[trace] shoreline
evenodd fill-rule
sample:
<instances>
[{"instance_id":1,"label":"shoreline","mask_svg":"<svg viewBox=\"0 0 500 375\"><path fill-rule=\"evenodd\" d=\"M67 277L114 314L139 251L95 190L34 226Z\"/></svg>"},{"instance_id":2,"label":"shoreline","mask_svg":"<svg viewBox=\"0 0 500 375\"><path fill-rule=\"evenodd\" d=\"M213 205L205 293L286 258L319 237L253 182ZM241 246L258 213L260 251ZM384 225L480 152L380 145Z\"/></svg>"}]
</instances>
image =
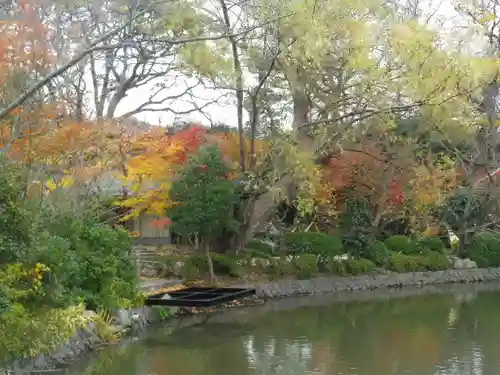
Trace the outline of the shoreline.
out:
<instances>
[{"instance_id":1,"label":"shoreline","mask_svg":"<svg viewBox=\"0 0 500 375\"><path fill-rule=\"evenodd\" d=\"M329 303L341 296L354 300L363 300L378 293L385 294L390 290L395 291L393 295L404 294L404 290L419 290L419 294L432 293L433 286L442 288L448 284L486 283L500 281L500 268L475 268L473 269L451 269L442 271L402 273L388 272L381 274L369 274L347 277L320 277L304 280L283 279L253 286L243 285L256 288L256 295L240 304L229 304L187 315L174 315L165 320L156 307L142 307L130 310L120 309L115 314L124 332L135 326L135 332L141 333L150 325L158 324L163 321L176 329L189 325L199 324L215 318L224 320L224 315L233 316L229 311L242 311L241 307L256 307L261 313L274 306L285 306L291 308L321 303ZM0 375L23 373L33 371L50 369L63 371L76 362L95 352L97 348L90 343L89 337L96 336L95 325L90 324L88 327L80 329L72 339L50 354L40 355L34 358L19 360L4 369L0 369ZM146 282L140 289L145 292L166 287L181 282L178 280L160 280ZM120 340L122 344L131 338L125 334ZM221 314L224 310L229 312Z\"/></svg>"}]
</instances>

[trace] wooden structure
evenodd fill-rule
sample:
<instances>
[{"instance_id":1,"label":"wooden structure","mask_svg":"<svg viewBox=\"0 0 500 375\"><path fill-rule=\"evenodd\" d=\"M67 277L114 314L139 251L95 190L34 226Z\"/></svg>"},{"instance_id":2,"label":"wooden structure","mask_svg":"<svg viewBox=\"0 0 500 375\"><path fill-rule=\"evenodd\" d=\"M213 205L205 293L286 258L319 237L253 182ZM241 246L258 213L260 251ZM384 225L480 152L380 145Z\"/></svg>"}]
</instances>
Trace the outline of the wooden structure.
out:
<instances>
[{"instance_id":1,"label":"wooden structure","mask_svg":"<svg viewBox=\"0 0 500 375\"><path fill-rule=\"evenodd\" d=\"M204 307L212 306L255 295L256 291L255 288L224 288L202 287L190 287L166 293L164 292L148 296L144 305L152 306Z\"/></svg>"}]
</instances>

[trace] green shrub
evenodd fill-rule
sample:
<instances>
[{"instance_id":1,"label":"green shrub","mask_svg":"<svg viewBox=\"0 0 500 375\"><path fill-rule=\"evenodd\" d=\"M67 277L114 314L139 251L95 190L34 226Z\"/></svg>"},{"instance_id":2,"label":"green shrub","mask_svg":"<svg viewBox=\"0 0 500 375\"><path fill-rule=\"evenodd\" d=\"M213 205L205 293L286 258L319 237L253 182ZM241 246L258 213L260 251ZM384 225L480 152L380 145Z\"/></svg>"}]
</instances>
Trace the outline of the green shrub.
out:
<instances>
[{"instance_id":1,"label":"green shrub","mask_svg":"<svg viewBox=\"0 0 500 375\"><path fill-rule=\"evenodd\" d=\"M411 238L401 235L397 235L387 238L384 242L388 250L395 252L400 252L407 255L413 255L421 253L421 249L418 244L414 242Z\"/></svg>"},{"instance_id":2,"label":"green shrub","mask_svg":"<svg viewBox=\"0 0 500 375\"><path fill-rule=\"evenodd\" d=\"M315 275L318 271L318 260L316 255L312 254L304 254L295 258L294 261L295 266L298 272L298 276L301 278L310 278Z\"/></svg>"},{"instance_id":3,"label":"green shrub","mask_svg":"<svg viewBox=\"0 0 500 375\"><path fill-rule=\"evenodd\" d=\"M423 270L420 260L413 256L408 255L401 253L391 252L390 256L390 260L387 266L390 270L401 273L419 271Z\"/></svg>"},{"instance_id":4,"label":"green shrub","mask_svg":"<svg viewBox=\"0 0 500 375\"><path fill-rule=\"evenodd\" d=\"M214 270L217 274L224 275L228 275L232 277L240 277L240 267L237 262L235 258L221 254L214 253L216 254L212 254L212 261L214 266Z\"/></svg>"},{"instance_id":5,"label":"green shrub","mask_svg":"<svg viewBox=\"0 0 500 375\"><path fill-rule=\"evenodd\" d=\"M39 200L33 201L26 197L26 180L22 170L0 157L0 236L0 332L5 333L0 341L0 363L5 356L20 358L26 355L33 356L48 351L70 338L79 326L84 324L83 301L88 307L108 309L133 306L138 302L139 290L139 280L135 266L129 258L131 239L126 231L102 224L97 199L89 199L87 189L83 195L76 189L65 189L59 196L55 191Z\"/></svg>"},{"instance_id":6,"label":"green shrub","mask_svg":"<svg viewBox=\"0 0 500 375\"><path fill-rule=\"evenodd\" d=\"M422 237L418 242L421 248L430 250L431 251L436 252L443 253L445 248L444 245L443 241L438 237Z\"/></svg>"},{"instance_id":7,"label":"green shrub","mask_svg":"<svg viewBox=\"0 0 500 375\"><path fill-rule=\"evenodd\" d=\"M109 309L128 306L131 301L135 300L139 292L139 283L136 266L127 258L132 245L130 237L125 230L83 221L68 221L67 226L60 225L54 236L48 236L38 243L40 249L48 248L39 252L38 261L49 266L50 272L58 282L64 286L66 296L82 297L90 309L104 308ZM59 300L66 299L64 295L60 295ZM63 244L66 238L67 245Z\"/></svg>"},{"instance_id":8,"label":"green shrub","mask_svg":"<svg viewBox=\"0 0 500 375\"><path fill-rule=\"evenodd\" d=\"M238 277L240 274L240 267L235 259L224 254L212 253L211 257L215 273L219 275L227 275L233 277ZM206 273L208 272L208 261L206 257L198 255L187 258L185 263L189 264L198 270L199 272Z\"/></svg>"},{"instance_id":9,"label":"green shrub","mask_svg":"<svg viewBox=\"0 0 500 375\"><path fill-rule=\"evenodd\" d=\"M402 273L407 272L435 271L440 270L444 270L450 268L450 263L446 255L444 254L432 251L426 251L420 255L407 255L405 254L392 252L390 255L390 261L387 267L391 270Z\"/></svg>"},{"instance_id":10,"label":"green shrub","mask_svg":"<svg viewBox=\"0 0 500 375\"><path fill-rule=\"evenodd\" d=\"M272 259L266 271L271 275L277 277L288 275L292 275L296 272L294 264L287 259L283 257L279 258Z\"/></svg>"},{"instance_id":11,"label":"green shrub","mask_svg":"<svg viewBox=\"0 0 500 375\"><path fill-rule=\"evenodd\" d=\"M198 269L194 263L187 261L186 261L181 268L179 274L182 278L188 281L194 281L200 278L201 274L200 270Z\"/></svg>"},{"instance_id":12,"label":"green shrub","mask_svg":"<svg viewBox=\"0 0 500 375\"><path fill-rule=\"evenodd\" d=\"M176 275L175 269L176 264L179 260L178 257L170 255L158 255L154 260L156 263L155 267L158 272L157 276L162 278Z\"/></svg>"},{"instance_id":13,"label":"green shrub","mask_svg":"<svg viewBox=\"0 0 500 375\"><path fill-rule=\"evenodd\" d=\"M347 274L346 264L342 261L333 259L328 259L327 264L328 271L336 275L342 276L346 276Z\"/></svg>"},{"instance_id":14,"label":"green shrub","mask_svg":"<svg viewBox=\"0 0 500 375\"><path fill-rule=\"evenodd\" d=\"M448 258L445 254L439 252L433 251L426 251L423 255L419 256L421 264L425 269L431 271L444 270L450 268L450 262Z\"/></svg>"},{"instance_id":15,"label":"green shrub","mask_svg":"<svg viewBox=\"0 0 500 375\"><path fill-rule=\"evenodd\" d=\"M476 262L479 267L500 267L500 235L492 232L481 232L475 234L472 238L471 244L466 250L466 255L472 260Z\"/></svg>"},{"instance_id":16,"label":"green shrub","mask_svg":"<svg viewBox=\"0 0 500 375\"><path fill-rule=\"evenodd\" d=\"M356 275L369 272L375 268L375 264L370 260L368 259L348 259L344 261L346 268L346 270L349 274Z\"/></svg>"},{"instance_id":17,"label":"green shrub","mask_svg":"<svg viewBox=\"0 0 500 375\"><path fill-rule=\"evenodd\" d=\"M283 237L283 244L287 252L294 254L312 254L326 258L330 258L342 254L343 248L341 238L320 232L288 232Z\"/></svg>"},{"instance_id":18,"label":"green shrub","mask_svg":"<svg viewBox=\"0 0 500 375\"><path fill-rule=\"evenodd\" d=\"M275 252L274 251L273 246L268 243L266 243L256 239L254 239L249 241L246 247L248 249L256 251L260 253L271 255Z\"/></svg>"},{"instance_id":19,"label":"green shrub","mask_svg":"<svg viewBox=\"0 0 500 375\"><path fill-rule=\"evenodd\" d=\"M83 306L77 306L61 309L52 309L42 308L32 311L28 311L20 304L14 304L11 310L0 319L0 331L2 335L0 342L0 366L12 361L24 358L29 358L44 353L49 353L61 345L61 343L67 342L74 336L77 329L83 327L90 322L85 316Z\"/></svg>"},{"instance_id":20,"label":"green shrub","mask_svg":"<svg viewBox=\"0 0 500 375\"><path fill-rule=\"evenodd\" d=\"M363 251L363 257L370 260L375 264L379 266L385 266L390 258L390 253L388 249L384 243L379 241L377 241Z\"/></svg>"},{"instance_id":21,"label":"green shrub","mask_svg":"<svg viewBox=\"0 0 500 375\"><path fill-rule=\"evenodd\" d=\"M273 258L274 257L270 254L265 252L262 252L258 250L246 248L242 250L241 254L244 259L259 258L267 259L269 260Z\"/></svg>"}]
</instances>

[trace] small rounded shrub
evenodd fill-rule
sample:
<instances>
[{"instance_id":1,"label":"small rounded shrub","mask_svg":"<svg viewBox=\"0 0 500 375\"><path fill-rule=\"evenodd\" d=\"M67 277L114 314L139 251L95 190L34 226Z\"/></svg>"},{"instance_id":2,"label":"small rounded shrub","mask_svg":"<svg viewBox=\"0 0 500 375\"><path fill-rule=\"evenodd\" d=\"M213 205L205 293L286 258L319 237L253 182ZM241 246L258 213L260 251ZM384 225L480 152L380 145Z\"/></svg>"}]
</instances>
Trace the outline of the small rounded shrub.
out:
<instances>
[{"instance_id":1,"label":"small rounded shrub","mask_svg":"<svg viewBox=\"0 0 500 375\"><path fill-rule=\"evenodd\" d=\"M268 267L267 266L267 271L270 275L278 277L287 275L291 275L295 273L295 267L293 263L287 259L282 257L278 258L272 259Z\"/></svg>"},{"instance_id":2,"label":"small rounded shrub","mask_svg":"<svg viewBox=\"0 0 500 375\"><path fill-rule=\"evenodd\" d=\"M215 273L221 275L227 275L233 277L238 277L240 274L240 267L235 259L224 254L212 253L211 257ZM204 273L208 272L208 261L205 256L197 255L198 256L193 256L187 259L185 263L195 267L200 272Z\"/></svg>"},{"instance_id":3,"label":"small rounded shrub","mask_svg":"<svg viewBox=\"0 0 500 375\"><path fill-rule=\"evenodd\" d=\"M346 269L349 274L356 275L363 273L367 273L375 268L375 265L371 260L367 259L348 259L344 261L346 268Z\"/></svg>"},{"instance_id":4,"label":"small rounded shrub","mask_svg":"<svg viewBox=\"0 0 500 375\"><path fill-rule=\"evenodd\" d=\"M443 253L445 248L443 241L438 237L422 237L418 242L421 248L426 249L427 249L434 252Z\"/></svg>"},{"instance_id":5,"label":"small rounded shrub","mask_svg":"<svg viewBox=\"0 0 500 375\"><path fill-rule=\"evenodd\" d=\"M272 245L268 243L266 243L256 239L251 239L246 246L246 248L261 253L270 255L274 253L274 250Z\"/></svg>"},{"instance_id":6,"label":"small rounded shrub","mask_svg":"<svg viewBox=\"0 0 500 375\"><path fill-rule=\"evenodd\" d=\"M288 232L283 237L283 244L287 252L294 254L312 254L326 258L331 258L342 253L343 248L342 244L342 240L338 237L319 232Z\"/></svg>"},{"instance_id":7,"label":"small rounded shrub","mask_svg":"<svg viewBox=\"0 0 500 375\"><path fill-rule=\"evenodd\" d=\"M182 278L188 281L194 281L200 278L201 274L200 270L197 268L195 264L190 262L186 261L182 267L179 273Z\"/></svg>"},{"instance_id":8,"label":"small rounded shrub","mask_svg":"<svg viewBox=\"0 0 500 375\"><path fill-rule=\"evenodd\" d=\"M401 253L391 252L390 256L390 260L387 266L390 270L401 273L419 271L423 270L423 268L420 261L415 257Z\"/></svg>"},{"instance_id":9,"label":"small rounded shrub","mask_svg":"<svg viewBox=\"0 0 500 375\"><path fill-rule=\"evenodd\" d=\"M327 270L332 273L336 275L342 276L346 276L347 275L347 271L345 263L342 261L333 259L329 259L326 264Z\"/></svg>"},{"instance_id":10,"label":"small rounded shrub","mask_svg":"<svg viewBox=\"0 0 500 375\"><path fill-rule=\"evenodd\" d=\"M363 251L363 257L370 260L376 265L381 266L385 266L390 258L390 254L389 250L383 242L377 241Z\"/></svg>"},{"instance_id":11,"label":"small rounded shrub","mask_svg":"<svg viewBox=\"0 0 500 375\"><path fill-rule=\"evenodd\" d=\"M271 253L264 252L250 248L245 248L240 252L242 258L246 259L257 258L270 259L273 257Z\"/></svg>"},{"instance_id":12,"label":"small rounded shrub","mask_svg":"<svg viewBox=\"0 0 500 375\"><path fill-rule=\"evenodd\" d=\"M472 260L476 262L479 267L500 267L500 235L492 232L480 232L473 235L470 246L466 250L466 255Z\"/></svg>"},{"instance_id":13,"label":"small rounded shrub","mask_svg":"<svg viewBox=\"0 0 500 375\"><path fill-rule=\"evenodd\" d=\"M433 271L442 270L450 268L450 263L446 255L441 253L431 251L427 251L420 255L409 255L393 252L390 255L390 261L387 266L390 270L402 273L407 272L412 272Z\"/></svg>"},{"instance_id":14,"label":"small rounded shrub","mask_svg":"<svg viewBox=\"0 0 500 375\"><path fill-rule=\"evenodd\" d=\"M432 271L444 270L450 268L451 264L448 258L445 254L439 252L433 251L428 251L422 255L416 257L419 257L421 262L420 264L427 270Z\"/></svg>"},{"instance_id":15,"label":"small rounded shrub","mask_svg":"<svg viewBox=\"0 0 500 375\"><path fill-rule=\"evenodd\" d=\"M310 278L315 275L318 271L318 263L317 256L313 254L304 254L299 256L294 259L294 263L298 273L299 278Z\"/></svg>"},{"instance_id":16,"label":"small rounded shrub","mask_svg":"<svg viewBox=\"0 0 500 375\"><path fill-rule=\"evenodd\" d=\"M384 243L389 250L395 252L400 252L407 255L419 254L421 253L421 249L418 244L413 241L409 237L401 235L396 235L385 239Z\"/></svg>"}]
</instances>

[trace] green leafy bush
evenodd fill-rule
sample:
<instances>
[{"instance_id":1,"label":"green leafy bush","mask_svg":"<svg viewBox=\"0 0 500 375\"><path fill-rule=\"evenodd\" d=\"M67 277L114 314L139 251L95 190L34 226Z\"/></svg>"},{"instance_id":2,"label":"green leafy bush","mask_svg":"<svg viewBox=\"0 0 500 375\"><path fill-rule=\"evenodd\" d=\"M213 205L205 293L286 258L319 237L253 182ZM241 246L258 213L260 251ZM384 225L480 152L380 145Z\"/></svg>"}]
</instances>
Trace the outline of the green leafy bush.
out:
<instances>
[{"instance_id":1,"label":"green leafy bush","mask_svg":"<svg viewBox=\"0 0 500 375\"><path fill-rule=\"evenodd\" d=\"M346 276L347 274L346 263L340 260L330 259L328 260L327 261L327 267L328 271L336 275L342 276Z\"/></svg>"},{"instance_id":2,"label":"green leafy bush","mask_svg":"<svg viewBox=\"0 0 500 375\"><path fill-rule=\"evenodd\" d=\"M214 272L219 275L226 275L234 277L238 277L240 274L240 267L237 262L233 257L227 256L223 254L213 253L211 256L214 269ZM206 273L209 271L208 264L208 258L201 256L192 256L187 259L185 263L196 268L199 272Z\"/></svg>"},{"instance_id":3,"label":"green leafy bush","mask_svg":"<svg viewBox=\"0 0 500 375\"><path fill-rule=\"evenodd\" d=\"M415 257L401 253L395 252L391 252L389 262L387 266L390 270L401 273L419 271L423 270L419 262Z\"/></svg>"},{"instance_id":4,"label":"green leafy bush","mask_svg":"<svg viewBox=\"0 0 500 375\"><path fill-rule=\"evenodd\" d=\"M385 266L387 262L390 257L390 251L383 242L377 241L371 245L364 249L363 254L362 252L363 257L370 260L375 264L379 266Z\"/></svg>"},{"instance_id":5,"label":"green leafy bush","mask_svg":"<svg viewBox=\"0 0 500 375\"><path fill-rule=\"evenodd\" d=\"M451 264L448 258L445 254L435 251L426 251L420 256L416 256L420 258L420 263L426 270L433 271L444 270L450 268Z\"/></svg>"},{"instance_id":6,"label":"green leafy bush","mask_svg":"<svg viewBox=\"0 0 500 375\"><path fill-rule=\"evenodd\" d=\"M22 169L0 157L0 248L0 330L3 334L0 343L0 362L4 356L13 357L34 356L59 344L74 333L79 324L83 324L83 303L94 309L100 307L107 309L132 306L139 300L139 282L135 265L127 258L131 247L131 240L127 232L99 223L99 210L88 210L83 196L75 197L66 192L65 199L55 199L52 195L44 196L43 200L31 201L26 196L26 181ZM72 206L67 201L78 203L78 208Z\"/></svg>"},{"instance_id":7,"label":"green leafy bush","mask_svg":"<svg viewBox=\"0 0 500 375\"><path fill-rule=\"evenodd\" d=\"M246 246L247 250L248 249L254 250L260 253L271 255L275 252L274 251L273 246L268 243L263 242L259 240L253 239L254 240L250 240Z\"/></svg>"},{"instance_id":8,"label":"green leafy bush","mask_svg":"<svg viewBox=\"0 0 500 375\"><path fill-rule=\"evenodd\" d=\"M388 265L388 268L394 271L402 273L407 272L436 271L450 268L450 263L445 254L431 251L427 251L420 255L409 255L393 252L390 255L390 261Z\"/></svg>"},{"instance_id":9,"label":"green leafy bush","mask_svg":"<svg viewBox=\"0 0 500 375\"><path fill-rule=\"evenodd\" d=\"M422 237L418 242L419 246L424 249L427 249L431 251L436 252L443 253L445 248L443 241L438 237Z\"/></svg>"},{"instance_id":10,"label":"green leafy bush","mask_svg":"<svg viewBox=\"0 0 500 375\"><path fill-rule=\"evenodd\" d=\"M347 273L354 275L356 275L369 272L375 268L375 265L371 260L367 259L346 259L348 260L344 260L344 261L346 268Z\"/></svg>"},{"instance_id":11,"label":"green leafy bush","mask_svg":"<svg viewBox=\"0 0 500 375\"><path fill-rule=\"evenodd\" d=\"M472 260L476 262L479 267L500 267L500 235L492 232L482 232L474 234L471 243L466 250L466 255Z\"/></svg>"},{"instance_id":12,"label":"green leafy bush","mask_svg":"<svg viewBox=\"0 0 500 375\"><path fill-rule=\"evenodd\" d=\"M92 309L103 308L109 309L128 306L139 295L139 282L136 267L130 260L128 255L132 246L130 237L125 230L83 221L68 221L66 225L60 225L52 236L49 236L39 243L40 249L44 246L53 248L53 253L47 250L40 254L39 258L41 262L49 266L52 274L63 284L66 295L84 299L88 307Z\"/></svg>"},{"instance_id":13,"label":"green leafy bush","mask_svg":"<svg viewBox=\"0 0 500 375\"><path fill-rule=\"evenodd\" d=\"M283 244L287 252L294 254L312 254L326 258L330 258L342 254L343 248L341 238L320 232L288 232L283 237Z\"/></svg>"},{"instance_id":14,"label":"green leafy bush","mask_svg":"<svg viewBox=\"0 0 500 375\"><path fill-rule=\"evenodd\" d=\"M241 251L240 256L241 257L245 259L249 260L252 258L272 259L273 257L272 255L266 252L261 252L261 251L249 248L246 248Z\"/></svg>"},{"instance_id":15,"label":"green leafy bush","mask_svg":"<svg viewBox=\"0 0 500 375\"><path fill-rule=\"evenodd\" d=\"M421 254L421 247L410 238L406 236L399 235L395 235L386 239L384 243L388 250L396 252L400 252L407 255Z\"/></svg>"},{"instance_id":16,"label":"green leafy bush","mask_svg":"<svg viewBox=\"0 0 500 375\"><path fill-rule=\"evenodd\" d=\"M45 308L34 311L29 311L19 304L14 304L12 308L8 313L4 314L0 320L0 332L2 332L0 343L0 365L4 364L16 359L24 358L28 358L41 353L47 353L59 346L62 342L66 342L73 336L78 328L83 326L88 323L88 319L84 316L84 308L81 306L72 307L61 309L49 309Z\"/></svg>"},{"instance_id":17,"label":"green leafy bush","mask_svg":"<svg viewBox=\"0 0 500 375\"><path fill-rule=\"evenodd\" d=\"M312 254L304 254L299 256L294 259L294 263L296 267L298 272L298 276L301 278L310 278L315 275L318 271L318 260L316 255Z\"/></svg>"},{"instance_id":18,"label":"green leafy bush","mask_svg":"<svg viewBox=\"0 0 500 375\"><path fill-rule=\"evenodd\" d=\"M295 265L289 260L284 257L276 258L271 260L269 265L266 270L268 274L273 275L271 276L279 277L287 275L292 275L296 273Z\"/></svg>"},{"instance_id":19,"label":"green leafy bush","mask_svg":"<svg viewBox=\"0 0 500 375\"><path fill-rule=\"evenodd\" d=\"M181 277L188 281L194 281L200 278L201 274L200 270L197 267L194 263L187 261L186 261L181 268L179 274Z\"/></svg>"},{"instance_id":20,"label":"green leafy bush","mask_svg":"<svg viewBox=\"0 0 500 375\"><path fill-rule=\"evenodd\" d=\"M374 240L372 228L372 213L373 211L369 199L356 194L348 194L344 210L339 214L339 225L342 232L342 238L344 246L348 253L357 257L359 257L364 249L371 244Z\"/></svg>"}]
</instances>

